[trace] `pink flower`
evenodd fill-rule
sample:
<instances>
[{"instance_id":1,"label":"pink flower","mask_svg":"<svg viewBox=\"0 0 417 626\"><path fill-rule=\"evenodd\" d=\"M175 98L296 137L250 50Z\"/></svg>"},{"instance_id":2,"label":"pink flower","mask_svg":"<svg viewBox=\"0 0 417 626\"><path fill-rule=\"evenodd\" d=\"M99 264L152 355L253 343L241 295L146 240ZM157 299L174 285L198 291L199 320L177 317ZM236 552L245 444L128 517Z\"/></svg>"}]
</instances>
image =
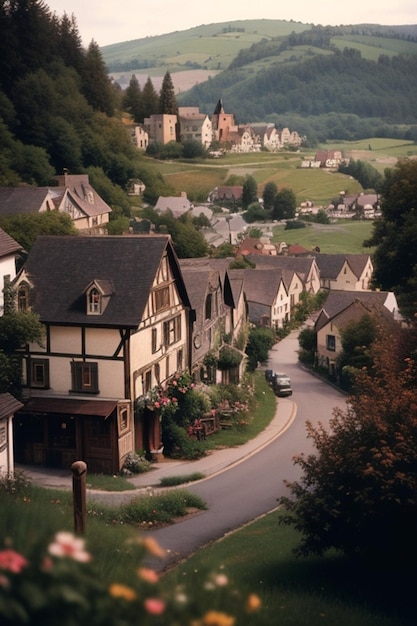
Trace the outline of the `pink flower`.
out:
<instances>
[{"instance_id":1,"label":"pink flower","mask_svg":"<svg viewBox=\"0 0 417 626\"><path fill-rule=\"evenodd\" d=\"M163 600L156 598L147 598L144 603L145 609L146 609L148 613L155 615L161 615L165 610L165 603Z\"/></svg>"},{"instance_id":2,"label":"pink flower","mask_svg":"<svg viewBox=\"0 0 417 626\"><path fill-rule=\"evenodd\" d=\"M28 561L22 555L11 549L7 549L0 552L0 569L6 570L15 573L19 573L28 565Z\"/></svg>"},{"instance_id":3,"label":"pink flower","mask_svg":"<svg viewBox=\"0 0 417 626\"><path fill-rule=\"evenodd\" d=\"M152 584L157 583L159 579L157 572L149 568L140 567L138 571L138 574L140 578L145 581Z\"/></svg>"},{"instance_id":4,"label":"pink flower","mask_svg":"<svg viewBox=\"0 0 417 626\"><path fill-rule=\"evenodd\" d=\"M85 543L83 539L75 537L71 532L59 532L55 535L54 542L48 546L48 550L51 555L59 557L68 557L80 562L87 562L91 560L91 556L85 549Z\"/></svg>"},{"instance_id":5,"label":"pink flower","mask_svg":"<svg viewBox=\"0 0 417 626\"><path fill-rule=\"evenodd\" d=\"M160 408L161 404L160 406L160 403L157 401L156 400L154 404L155 408Z\"/></svg>"}]
</instances>

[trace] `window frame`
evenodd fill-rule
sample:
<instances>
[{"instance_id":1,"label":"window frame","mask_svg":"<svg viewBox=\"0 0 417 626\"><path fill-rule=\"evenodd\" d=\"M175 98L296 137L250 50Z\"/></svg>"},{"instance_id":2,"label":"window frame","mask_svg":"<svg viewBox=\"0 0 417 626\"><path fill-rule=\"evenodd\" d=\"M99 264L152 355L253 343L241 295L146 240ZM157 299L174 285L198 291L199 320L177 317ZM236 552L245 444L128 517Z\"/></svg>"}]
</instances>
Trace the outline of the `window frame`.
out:
<instances>
[{"instance_id":1,"label":"window frame","mask_svg":"<svg viewBox=\"0 0 417 626\"><path fill-rule=\"evenodd\" d=\"M163 322L163 342L165 347L171 346L181 340L182 336L181 327L181 315L178 315Z\"/></svg>"},{"instance_id":2,"label":"window frame","mask_svg":"<svg viewBox=\"0 0 417 626\"><path fill-rule=\"evenodd\" d=\"M98 377L98 362L72 361L71 364L72 392L91 394L99 394Z\"/></svg>"},{"instance_id":3,"label":"window frame","mask_svg":"<svg viewBox=\"0 0 417 626\"><path fill-rule=\"evenodd\" d=\"M29 382L31 388L46 389L50 387L49 370L49 359L35 358L36 359L31 359L30 364ZM42 372L42 376L39 376L38 374L39 368Z\"/></svg>"},{"instance_id":4,"label":"window frame","mask_svg":"<svg viewBox=\"0 0 417 626\"><path fill-rule=\"evenodd\" d=\"M336 336L334 335L327 334L326 337L326 349L329 351L335 352L336 350Z\"/></svg>"}]
</instances>

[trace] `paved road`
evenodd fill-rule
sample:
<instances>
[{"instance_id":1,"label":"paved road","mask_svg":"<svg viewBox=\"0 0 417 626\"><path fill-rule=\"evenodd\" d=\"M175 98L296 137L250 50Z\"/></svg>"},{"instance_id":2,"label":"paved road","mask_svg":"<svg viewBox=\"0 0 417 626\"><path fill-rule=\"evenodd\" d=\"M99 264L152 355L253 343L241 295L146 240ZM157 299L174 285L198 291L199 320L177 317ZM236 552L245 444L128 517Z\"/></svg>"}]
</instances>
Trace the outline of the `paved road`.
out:
<instances>
[{"instance_id":1,"label":"paved road","mask_svg":"<svg viewBox=\"0 0 417 626\"><path fill-rule=\"evenodd\" d=\"M305 371L298 363L297 351L298 347L297 333L292 333L271 350L268 367L286 372L291 376L293 387L293 395L291 399L296 403L297 411L296 418L290 427L277 439L243 462L218 475L193 485L187 486L187 490L194 492L207 502L208 510L169 527L158 529L150 533L167 552L167 558L162 560L150 559L148 564L157 569L162 570L185 558L200 548L234 530L259 516L276 508L278 497L288 492L284 484L284 479L292 480L299 476L300 470L293 462L293 457L301 452L312 451L311 441L307 439L305 424L307 420L327 425L335 406L345 406L345 396Z\"/></svg>"}]
</instances>

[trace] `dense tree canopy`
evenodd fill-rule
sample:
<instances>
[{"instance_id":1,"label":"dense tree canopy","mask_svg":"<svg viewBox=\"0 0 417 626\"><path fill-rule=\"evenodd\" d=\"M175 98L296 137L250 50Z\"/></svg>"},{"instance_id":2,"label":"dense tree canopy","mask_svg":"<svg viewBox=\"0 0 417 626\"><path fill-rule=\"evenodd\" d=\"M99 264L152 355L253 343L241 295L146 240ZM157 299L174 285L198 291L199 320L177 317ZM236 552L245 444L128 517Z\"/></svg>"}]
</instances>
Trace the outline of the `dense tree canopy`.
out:
<instances>
[{"instance_id":1,"label":"dense tree canopy","mask_svg":"<svg viewBox=\"0 0 417 626\"><path fill-rule=\"evenodd\" d=\"M295 217L296 207L297 205L295 193L290 189L284 188L275 195L273 202L272 217L277 220L291 219Z\"/></svg>"},{"instance_id":2,"label":"dense tree canopy","mask_svg":"<svg viewBox=\"0 0 417 626\"><path fill-rule=\"evenodd\" d=\"M385 172L385 180L382 192L382 219L375 222L373 236L364 244L376 247L373 257L374 272L373 277L374 285L384 290L391 290L396 293L401 310L404 315L413 317L417 310L417 207L416 203L417 193L417 160L404 159L399 161L396 167Z\"/></svg>"},{"instance_id":3,"label":"dense tree canopy","mask_svg":"<svg viewBox=\"0 0 417 626\"><path fill-rule=\"evenodd\" d=\"M291 495L280 499L287 511L283 521L296 527L303 535L297 551L302 554L322 554L332 547L349 555L355 555L387 563L414 564L417 556L417 537L415 531L417 519L417 390L416 329L402 329L398 327L374 344L372 351L374 365L372 369L358 374L355 394L350 397L345 410L335 410L329 429L321 425L315 427L308 423L308 434L315 446L316 454L298 456L295 461L302 469L301 480L288 484Z\"/></svg>"}]
</instances>

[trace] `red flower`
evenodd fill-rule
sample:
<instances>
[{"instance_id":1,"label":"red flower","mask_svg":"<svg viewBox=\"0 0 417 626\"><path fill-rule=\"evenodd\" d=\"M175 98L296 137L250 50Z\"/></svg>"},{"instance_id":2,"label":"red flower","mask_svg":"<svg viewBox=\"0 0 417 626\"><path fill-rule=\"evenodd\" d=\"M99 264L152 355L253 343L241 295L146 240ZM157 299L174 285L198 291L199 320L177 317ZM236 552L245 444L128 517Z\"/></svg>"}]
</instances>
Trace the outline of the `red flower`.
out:
<instances>
[{"instance_id":1,"label":"red flower","mask_svg":"<svg viewBox=\"0 0 417 626\"><path fill-rule=\"evenodd\" d=\"M15 551L11 549L7 549L0 552L0 568L14 573L20 573L28 564L27 560L21 555Z\"/></svg>"}]
</instances>

